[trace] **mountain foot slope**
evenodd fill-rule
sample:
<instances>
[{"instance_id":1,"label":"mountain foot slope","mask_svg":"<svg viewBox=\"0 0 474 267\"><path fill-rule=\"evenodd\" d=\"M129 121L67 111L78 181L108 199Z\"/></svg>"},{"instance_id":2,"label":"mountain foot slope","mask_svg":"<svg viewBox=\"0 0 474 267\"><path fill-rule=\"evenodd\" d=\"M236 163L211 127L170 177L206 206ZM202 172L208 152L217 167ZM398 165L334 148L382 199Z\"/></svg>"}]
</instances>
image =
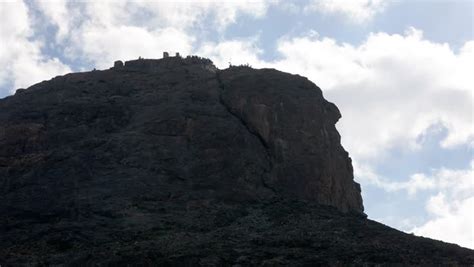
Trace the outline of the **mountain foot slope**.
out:
<instances>
[{"instance_id":1,"label":"mountain foot slope","mask_svg":"<svg viewBox=\"0 0 474 267\"><path fill-rule=\"evenodd\" d=\"M244 205L227 204L212 201L184 202L152 199L144 197L124 208L120 217L105 213L90 212L77 219L48 220L44 218L17 223L10 223L2 238L0 258L5 266L32 265L58 265L66 263L77 266L103 265L188 266L349 266L421 265L428 266L471 266L474 261L474 252L455 245L403 233L361 216L341 212L329 206L322 206L304 201L279 199Z\"/></svg>"}]
</instances>

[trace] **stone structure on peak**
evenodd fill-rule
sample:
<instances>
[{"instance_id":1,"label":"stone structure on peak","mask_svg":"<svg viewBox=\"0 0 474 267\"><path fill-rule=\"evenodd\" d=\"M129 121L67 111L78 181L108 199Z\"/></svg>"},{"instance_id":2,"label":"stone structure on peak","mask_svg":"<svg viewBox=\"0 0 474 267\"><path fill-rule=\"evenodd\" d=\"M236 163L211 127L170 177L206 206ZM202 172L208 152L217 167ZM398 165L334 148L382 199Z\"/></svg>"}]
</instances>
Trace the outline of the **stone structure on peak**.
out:
<instances>
[{"instance_id":1,"label":"stone structure on peak","mask_svg":"<svg viewBox=\"0 0 474 267\"><path fill-rule=\"evenodd\" d=\"M140 57L138 59L126 61L125 63L119 60L115 61L112 69L116 70L129 71L140 71L160 73L161 72L165 72L171 69L183 66L195 65L201 68L214 73L218 70L210 59L193 56L188 56L183 59L178 52L175 57L170 57L168 52L164 52L164 57L161 59L147 59Z\"/></svg>"},{"instance_id":2,"label":"stone structure on peak","mask_svg":"<svg viewBox=\"0 0 474 267\"><path fill-rule=\"evenodd\" d=\"M122 61L118 60L114 62L114 68L118 69L123 67L124 65Z\"/></svg>"}]
</instances>

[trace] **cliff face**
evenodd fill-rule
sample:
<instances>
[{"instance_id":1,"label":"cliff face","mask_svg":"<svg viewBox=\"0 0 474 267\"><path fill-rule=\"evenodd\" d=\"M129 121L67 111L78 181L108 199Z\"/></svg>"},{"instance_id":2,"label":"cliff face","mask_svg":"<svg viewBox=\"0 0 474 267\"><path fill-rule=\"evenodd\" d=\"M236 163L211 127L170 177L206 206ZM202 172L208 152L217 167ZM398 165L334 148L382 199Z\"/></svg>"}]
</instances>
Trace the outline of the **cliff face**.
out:
<instances>
[{"instance_id":1,"label":"cliff face","mask_svg":"<svg viewBox=\"0 0 474 267\"><path fill-rule=\"evenodd\" d=\"M364 218L359 184L354 183L350 159L342 147L335 125L341 115L335 105L324 100L320 89L305 78L269 69L257 70L241 66L218 71L209 60L193 57L130 61L109 70L70 74L37 84L0 101L0 263L20 264L101 263L148 263L201 265L264 264L284 265L350 263L380 263L390 259L401 264L439 262L467 264L474 262L472 251L400 233ZM380 246L388 251L385 256L377 257ZM438 258L433 260L429 251L436 251Z\"/></svg>"},{"instance_id":2,"label":"cliff face","mask_svg":"<svg viewBox=\"0 0 474 267\"><path fill-rule=\"evenodd\" d=\"M363 208L359 185L353 181L353 172L350 158L340 143L340 137L335 127L336 123L341 116L336 106L323 98L321 90L307 79L299 76L295 76L273 70L255 70L248 68L230 68L218 74L221 90L221 103L253 134L258 138L260 145L267 151L268 169L268 174L265 178L265 183L278 192L293 197L311 200L321 204L331 205L342 211L351 211L362 212Z\"/></svg>"}]
</instances>

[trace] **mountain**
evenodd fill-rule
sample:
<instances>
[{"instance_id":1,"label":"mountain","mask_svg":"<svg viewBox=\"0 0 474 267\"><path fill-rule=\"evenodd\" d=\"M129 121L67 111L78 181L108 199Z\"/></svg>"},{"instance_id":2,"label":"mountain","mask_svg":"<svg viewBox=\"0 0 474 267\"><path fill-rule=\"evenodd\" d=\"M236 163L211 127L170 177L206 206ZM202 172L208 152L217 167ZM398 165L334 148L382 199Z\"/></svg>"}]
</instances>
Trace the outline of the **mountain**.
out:
<instances>
[{"instance_id":1,"label":"mountain","mask_svg":"<svg viewBox=\"0 0 474 267\"><path fill-rule=\"evenodd\" d=\"M406 234L370 220L364 215L360 187L353 179L351 160L342 146L335 125L341 116L336 106L324 99L321 90L306 78L270 69L254 69L248 66L232 66L224 70L217 69L210 60L193 56L184 58L142 59L116 63L112 69L69 74L36 84L0 101L0 265L94 265L246 266L251 265L278 266L327 265L335 266L388 264L419 265L443 264L458 266L474 265L474 251L454 245Z\"/></svg>"}]
</instances>

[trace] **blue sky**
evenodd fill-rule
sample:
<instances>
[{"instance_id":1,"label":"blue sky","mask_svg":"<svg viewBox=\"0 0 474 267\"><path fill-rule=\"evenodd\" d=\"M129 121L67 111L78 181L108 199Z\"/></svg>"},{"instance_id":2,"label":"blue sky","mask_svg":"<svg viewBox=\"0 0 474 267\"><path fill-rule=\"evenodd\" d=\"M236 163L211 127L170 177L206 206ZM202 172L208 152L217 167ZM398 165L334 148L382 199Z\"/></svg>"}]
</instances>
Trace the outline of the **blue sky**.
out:
<instances>
[{"instance_id":1,"label":"blue sky","mask_svg":"<svg viewBox=\"0 0 474 267\"><path fill-rule=\"evenodd\" d=\"M211 58L219 68L225 68L229 62L236 64L248 63L255 67L270 67L304 75L321 87L327 99L334 102L341 110L343 117L337 124L344 146L353 158L356 180L362 184L364 203L368 216L401 230L474 248L474 209L473 152L474 136L473 125L474 47L473 18L474 0L398 0L323 0L291 1L275 0L210 1L95 1L30 1L8 0L0 2L0 65L0 97L8 96L16 90L67 72L110 67L115 59L127 60L141 57L160 58L162 51L175 51L185 55L196 54Z\"/></svg>"}]
</instances>

